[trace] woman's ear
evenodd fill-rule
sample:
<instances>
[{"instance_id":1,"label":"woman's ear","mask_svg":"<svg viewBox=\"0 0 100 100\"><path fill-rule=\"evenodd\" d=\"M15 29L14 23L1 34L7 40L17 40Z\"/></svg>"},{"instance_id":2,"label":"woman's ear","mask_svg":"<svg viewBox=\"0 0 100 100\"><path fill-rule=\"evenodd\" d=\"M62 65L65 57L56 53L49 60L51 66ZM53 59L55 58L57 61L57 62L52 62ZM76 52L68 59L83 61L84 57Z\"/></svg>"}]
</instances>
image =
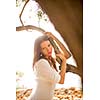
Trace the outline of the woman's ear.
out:
<instances>
[{"instance_id":1,"label":"woman's ear","mask_svg":"<svg viewBox=\"0 0 100 100\"><path fill-rule=\"evenodd\" d=\"M41 51L40 54L41 57L43 55Z\"/></svg>"},{"instance_id":2,"label":"woman's ear","mask_svg":"<svg viewBox=\"0 0 100 100\"><path fill-rule=\"evenodd\" d=\"M42 52L40 52L40 57L43 57L44 56Z\"/></svg>"}]
</instances>

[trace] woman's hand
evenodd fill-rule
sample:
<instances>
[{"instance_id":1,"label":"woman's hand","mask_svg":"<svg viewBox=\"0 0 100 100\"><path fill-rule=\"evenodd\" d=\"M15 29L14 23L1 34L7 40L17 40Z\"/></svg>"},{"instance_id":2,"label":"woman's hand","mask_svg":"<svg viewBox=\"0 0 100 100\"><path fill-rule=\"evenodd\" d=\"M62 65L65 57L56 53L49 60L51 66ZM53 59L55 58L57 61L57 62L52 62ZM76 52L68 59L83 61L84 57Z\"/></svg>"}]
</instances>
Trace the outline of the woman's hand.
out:
<instances>
[{"instance_id":1,"label":"woman's hand","mask_svg":"<svg viewBox=\"0 0 100 100\"><path fill-rule=\"evenodd\" d=\"M64 43L62 43L50 32L45 32L45 34L49 37L50 37L54 40L55 40L57 44L58 44L60 48L63 52L66 58L67 59L71 57L71 54L70 53L63 44Z\"/></svg>"},{"instance_id":2,"label":"woman's hand","mask_svg":"<svg viewBox=\"0 0 100 100\"><path fill-rule=\"evenodd\" d=\"M57 56L55 57L59 57L62 61L62 62L66 62L66 56L65 58L64 54L60 53L55 55Z\"/></svg>"},{"instance_id":3,"label":"woman's hand","mask_svg":"<svg viewBox=\"0 0 100 100\"><path fill-rule=\"evenodd\" d=\"M55 39L55 36L50 32L45 32L45 33L47 36L53 38L51 39Z\"/></svg>"}]
</instances>

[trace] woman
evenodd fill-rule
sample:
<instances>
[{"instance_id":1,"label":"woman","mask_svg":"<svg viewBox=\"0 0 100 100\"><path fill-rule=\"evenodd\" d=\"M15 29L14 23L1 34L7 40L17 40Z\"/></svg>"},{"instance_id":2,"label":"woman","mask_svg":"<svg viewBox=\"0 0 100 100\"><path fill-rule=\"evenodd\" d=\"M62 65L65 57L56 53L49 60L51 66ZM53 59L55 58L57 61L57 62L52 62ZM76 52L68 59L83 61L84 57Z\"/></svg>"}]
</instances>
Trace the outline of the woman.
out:
<instances>
[{"instance_id":1,"label":"woman","mask_svg":"<svg viewBox=\"0 0 100 100\"><path fill-rule=\"evenodd\" d=\"M36 83L36 87L34 87L34 88L31 95L30 96L28 100L52 100L53 98L54 91L56 83L58 83L63 84L64 82L66 70L66 59L65 55L61 53L57 54L56 55L58 58L59 56L62 61L61 68L60 72L57 71L56 65L56 61L52 56L52 50L53 48L49 40L48 41L48 37L53 37L53 35L51 33L47 32L46 31L46 35L44 35L36 39L34 46L34 56L33 65L34 73L36 77L35 79ZM68 54L67 57L69 56Z\"/></svg>"}]
</instances>

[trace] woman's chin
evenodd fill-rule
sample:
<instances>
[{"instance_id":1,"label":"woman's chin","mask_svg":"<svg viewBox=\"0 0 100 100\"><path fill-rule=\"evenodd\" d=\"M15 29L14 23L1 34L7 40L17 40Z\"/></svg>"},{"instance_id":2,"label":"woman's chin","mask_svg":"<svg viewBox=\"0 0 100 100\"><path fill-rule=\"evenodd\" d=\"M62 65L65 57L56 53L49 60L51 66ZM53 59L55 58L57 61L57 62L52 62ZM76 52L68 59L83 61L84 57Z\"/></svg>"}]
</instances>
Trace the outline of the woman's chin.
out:
<instances>
[{"instance_id":1,"label":"woman's chin","mask_svg":"<svg viewBox=\"0 0 100 100\"><path fill-rule=\"evenodd\" d=\"M49 54L48 57L51 57L53 55Z\"/></svg>"},{"instance_id":2,"label":"woman's chin","mask_svg":"<svg viewBox=\"0 0 100 100\"><path fill-rule=\"evenodd\" d=\"M52 56L53 55L48 55L48 58L51 58Z\"/></svg>"}]
</instances>

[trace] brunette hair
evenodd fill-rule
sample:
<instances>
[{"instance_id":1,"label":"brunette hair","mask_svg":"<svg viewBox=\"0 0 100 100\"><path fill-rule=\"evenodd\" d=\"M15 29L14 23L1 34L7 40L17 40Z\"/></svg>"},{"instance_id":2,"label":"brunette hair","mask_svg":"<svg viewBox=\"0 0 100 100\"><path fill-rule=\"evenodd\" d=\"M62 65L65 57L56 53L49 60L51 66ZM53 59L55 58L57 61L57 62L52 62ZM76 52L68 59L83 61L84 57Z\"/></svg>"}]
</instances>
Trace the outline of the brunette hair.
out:
<instances>
[{"instance_id":1,"label":"brunette hair","mask_svg":"<svg viewBox=\"0 0 100 100\"><path fill-rule=\"evenodd\" d=\"M40 44L44 41L47 41L48 40L48 36L44 35L39 37L35 40L34 47L34 54L33 65L34 67L34 65L39 59L43 57L43 56L41 52Z\"/></svg>"},{"instance_id":2,"label":"brunette hair","mask_svg":"<svg viewBox=\"0 0 100 100\"><path fill-rule=\"evenodd\" d=\"M34 47L34 56L33 63L33 67L34 69L34 65L39 59L43 58L47 60L48 60L48 61L50 64L51 65L50 61L47 59L45 57L41 52L41 49L40 44L44 41L45 41L49 40L47 35L43 35L39 37L35 40ZM53 65L56 70L57 70L55 62L53 58L51 60Z\"/></svg>"}]
</instances>

